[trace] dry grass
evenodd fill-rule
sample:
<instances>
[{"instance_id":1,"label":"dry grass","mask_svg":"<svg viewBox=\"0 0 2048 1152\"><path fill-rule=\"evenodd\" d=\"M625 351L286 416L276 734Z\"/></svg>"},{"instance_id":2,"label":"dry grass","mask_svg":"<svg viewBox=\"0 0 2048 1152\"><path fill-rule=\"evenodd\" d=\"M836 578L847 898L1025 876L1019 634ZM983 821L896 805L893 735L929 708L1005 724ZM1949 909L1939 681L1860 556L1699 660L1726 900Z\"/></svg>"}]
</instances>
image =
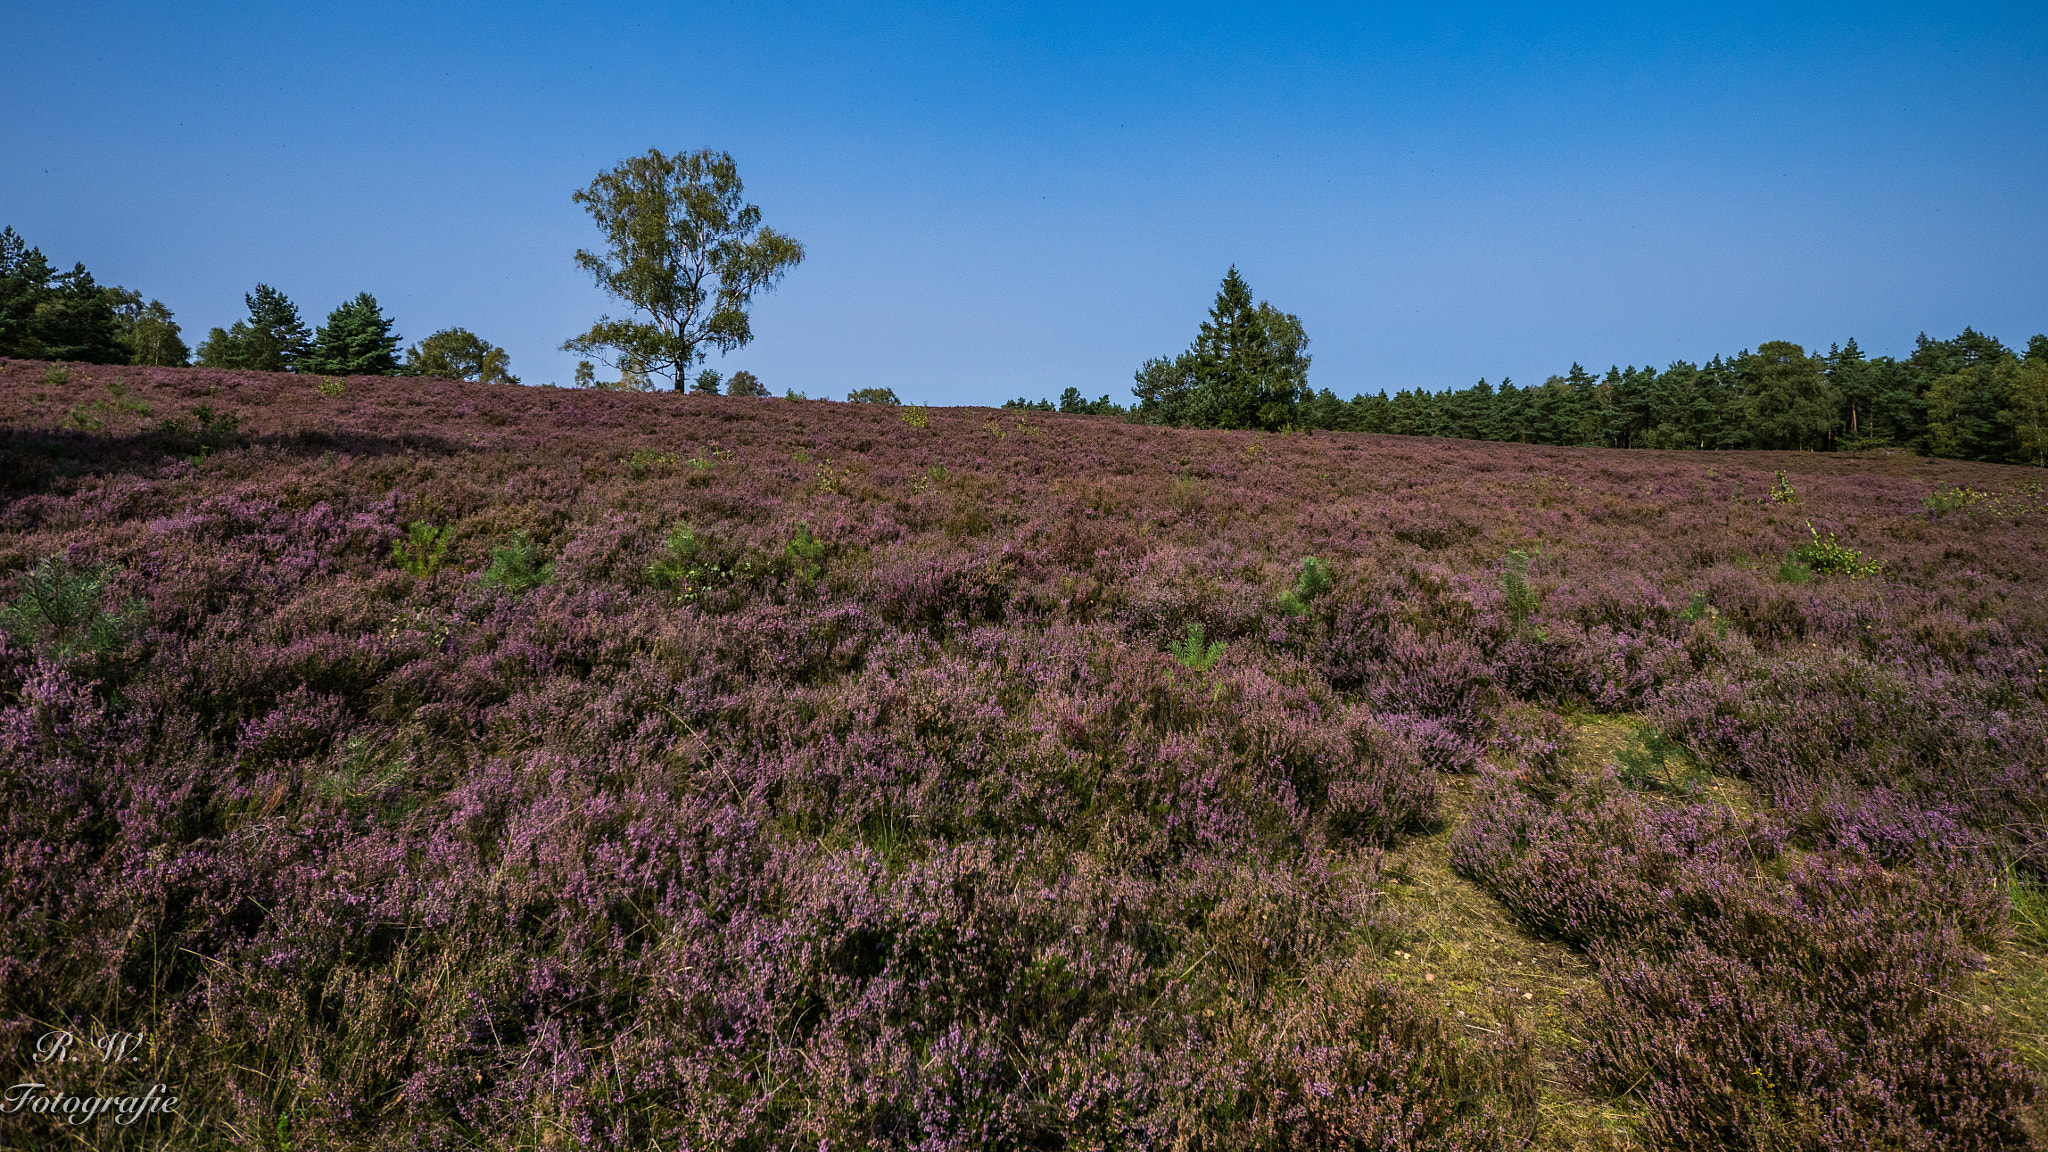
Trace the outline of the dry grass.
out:
<instances>
[{"instance_id":1,"label":"dry grass","mask_svg":"<svg viewBox=\"0 0 2048 1152\"><path fill-rule=\"evenodd\" d=\"M1636 1111L1628 1101L1589 1091L1579 1067L1580 1017L1574 1003L1597 1000L1598 983L1594 965L1574 948L1531 935L1506 908L1480 887L1453 872L1448 847L1472 800L1474 780L1460 776L1447 779L1443 826L1433 834L1406 841L1389 853L1385 875L1392 904L1401 911L1410 939L1392 956L1394 978L1441 1006L1447 1016L1475 1033L1492 1031L1492 1016L1502 1002L1517 1007L1532 1023L1539 1042L1541 1128L1535 1146L1541 1149L1640 1149ZM1573 716L1573 744L1567 760L1574 775L1585 776L1617 763L1622 752L1638 748L1649 729L1638 717ZM1699 771L1688 762L1673 764L1673 784L1649 795L1724 805L1742 814L1757 810L1756 797L1745 782ZM2048 997L2036 1001L2048 1011Z\"/></svg>"}]
</instances>

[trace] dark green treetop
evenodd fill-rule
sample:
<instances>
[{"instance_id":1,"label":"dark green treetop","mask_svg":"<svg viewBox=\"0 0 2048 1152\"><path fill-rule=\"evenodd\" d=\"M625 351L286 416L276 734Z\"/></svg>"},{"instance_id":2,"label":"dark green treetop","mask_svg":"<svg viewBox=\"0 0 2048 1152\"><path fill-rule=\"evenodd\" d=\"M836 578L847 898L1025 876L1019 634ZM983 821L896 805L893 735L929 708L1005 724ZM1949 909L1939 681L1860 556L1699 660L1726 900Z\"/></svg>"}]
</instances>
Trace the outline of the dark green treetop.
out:
<instances>
[{"instance_id":1,"label":"dark green treetop","mask_svg":"<svg viewBox=\"0 0 2048 1152\"><path fill-rule=\"evenodd\" d=\"M1310 358L1305 352L1307 337L1298 317L1254 300L1250 288L1234 266L1226 273L1216 300L1193 345L1176 359L1151 359L1138 370L1135 391L1139 399L1139 412L1148 422L1218 428L1257 428L1275 431L1296 424L1301 404L1313 395L1306 382Z\"/></svg>"},{"instance_id":2,"label":"dark green treetop","mask_svg":"<svg viewBox=\"0 0 2048 1152\"><path fill-rule=\"evenodd\" d=\"M1838 387L1828 378L1825 359L1808 356L1800 345L1785 341L1769 341L1736 361L1749 427L1760 448L1822 448L1835 428L1844 400Z\"/></svg>"},{"instance_id":3,"label":"dark green treetop","mask_svg":"<svg viewBox=\"0 0 2048 1152\"><path fill-rule=\"evenodd\" d=\"M278 290L261 283L244 300L251 314L247 320L237 321L228 329L213 328L198 349L198 364L209 367L269 371L292 371L311 345L311 337L295 305Z\"/></svg>"},{"instance_id":4,"label":"dark green treetop","mask_svg":"<svg viewBox=\"0 0 2048 1152\"><path fill-rule=\"evenodd\" d=\"M121 330L108 289L99 285L81 263L68 272L58 273L48 259L10 227L0 230L0 356L116 364L129 362L129 351L120 339Z\"/></svg>"},{"instance_id":5,"label":"dark green treetop","mask_svg":"<svg viewBox=\"0 0 2048 1152\"><path fill-rule=\"evenodd\" d=\"M317 331L311 347L303 356L299 370L328 375L400 375L396 351L401 339L392 332L392 320L384 316L373 296L364 291L352 300L335 308Z\"/></svg>"}]
</instances>

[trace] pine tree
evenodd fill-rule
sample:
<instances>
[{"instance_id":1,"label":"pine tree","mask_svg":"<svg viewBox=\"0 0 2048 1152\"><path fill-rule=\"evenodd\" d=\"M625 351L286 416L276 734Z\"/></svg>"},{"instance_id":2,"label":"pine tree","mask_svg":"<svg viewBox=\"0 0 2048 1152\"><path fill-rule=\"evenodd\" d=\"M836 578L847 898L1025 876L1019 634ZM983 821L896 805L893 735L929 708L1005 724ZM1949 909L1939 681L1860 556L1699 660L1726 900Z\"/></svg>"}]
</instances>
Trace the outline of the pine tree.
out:
<instances>
[{"instance_id":1,"label":"pine tree","mask_svg":"<svg viewBox=\"0 0 2048 1152\"><path fill-rule=\"evenodd\" d=\"M48 295L55 272L45 256L10 227L0 229L0 355L28 359L38 358L42 352L34 336L36 308Z\"/></svg>"},{"instance_id":2,"label":"pine tree","mask_svg":"<svg viewBox=\"0 0 2048 1152\"><path fill-rule=\"evenodd\" d=\"M1149 423L1221 428L1259 428L1272 431L1301 423L1300 404L1312 395L1305 381L1310 359L1303 350L1308 342L1298 318L1262 302L1254 304L1250 288L1234 266L1226 273L1216 300L1192 347L1175 359L1150 359L1137 372L1138 412Z\"/></svg>"},{"instance_id":3,"label":"pine tree","mask_svg":"<svg viewBox=\"0 0 2048 1152\"><path fill-rule=\"evenodd\" d=\"M296 371L297 362L310 348L310 336L294 303L269 285L259 283L253 293L244 296L251 315L247 321L238 321L228 329L213 328L198 350L198 364L209 367L269 371Z\"/></svg>"},{"instance_id":4,"label":"pine tree","mask_svg":"<svg viewBox=\"0 0 2048 1152\"><path fill-rule=\"evenodd\" d=\"M51 288L36 306L32 329L33 338L39 349L36 355L42 359L107 364L128 364L131 354L121 340L121 327L106 289L99 286L81 262L72 271L57 275Z\"/></svg>"},{"instance_id":5,"label":"pine tree","mask_svg":"<svg viewBox=\"0 0 2048 1152\"><path fill-rule=\"evenodd\" d=\"M317 330L311 349L304 355L301 366L304 371L337 376L401 374L396 351L401 339L393 333L391 319L383 316L374 297L365 292L332 310L325 324Z\"/></svg>"}]
</instances>

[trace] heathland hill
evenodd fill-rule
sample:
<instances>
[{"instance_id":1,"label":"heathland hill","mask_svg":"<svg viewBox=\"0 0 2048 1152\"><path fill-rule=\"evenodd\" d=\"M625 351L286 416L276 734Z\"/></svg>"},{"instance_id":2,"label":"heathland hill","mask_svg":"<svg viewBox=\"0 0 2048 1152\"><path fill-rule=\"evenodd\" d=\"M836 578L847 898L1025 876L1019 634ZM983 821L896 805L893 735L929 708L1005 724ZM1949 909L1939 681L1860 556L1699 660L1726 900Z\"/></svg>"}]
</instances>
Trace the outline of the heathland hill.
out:
<instances>
[{"instance_id":1,"label":"heathland hill","mask_svg":"<svg viewBox=\"0 0 2048 1152\"><path fill-rule=\"evenodd\" d=\"M443 381L0 362L0 1052L45 1094L0 1117L11 1144L61 1141L61 1096L114 1095L133 1080L175 1086L177 1113L89 1129L100 1147L982 1148L2019 1147L2041 1139L2037 1078L2048 1065L2048 506L2039 469L1882 455L1576 449L1368 435L1184 431L1037 412L598 392ZM36 1038L145 1033L136 1066L36 1067Z\"/></svg>"}]
</instances>

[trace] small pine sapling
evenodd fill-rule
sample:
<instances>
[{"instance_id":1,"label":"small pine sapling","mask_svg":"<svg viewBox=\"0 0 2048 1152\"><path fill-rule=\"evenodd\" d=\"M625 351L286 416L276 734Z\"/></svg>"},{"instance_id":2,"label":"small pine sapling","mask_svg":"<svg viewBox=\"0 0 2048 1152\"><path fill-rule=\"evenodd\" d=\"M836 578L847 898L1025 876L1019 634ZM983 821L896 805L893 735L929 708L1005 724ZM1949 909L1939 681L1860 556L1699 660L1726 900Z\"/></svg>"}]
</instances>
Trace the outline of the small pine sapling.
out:
<instances>
[{"instance_id":1,"label":"small pine sapling","mask_svg":"<svg viewBox=\"0 0 2048 1152\"><path fill-rule=\"evenodd\" d=\"M1518 549L1508 552L1504 559L1502 581L1510 621L1517 631L1521 630L1540 605L1540 596L1525 578L1528 564L1541 553L1531 554Z\"/></svg>"},{"instance_id":2,"label":"small pine sapling","mask_svg":"<svg viewBox=\"0 0 2048 1152\"><path fill-rule=\"evenodd\" d=\"M485 587L498 589L514 596L550 582L553 575L553 562L540 562L538 546L523 531L518 533L506 544L492 549L490 565L482 575L481 582Z\"/></svg>"},{"instance_id":3,"label":"small pine sapling","mask_svg":"<svg viewBox=\"0 0 2048 1152\"><path fill-rule=\"evenodd\" d=\"M102 592L112 571L105 568L79 572L62 555L45 558L18 576L20 594L0 610L0 632L27 647L52 647L61 657L84 653L104 657L116 646L124 630L137 614L138 606L132 604L122 612L110 613L102 605Z\"/></svg>"},{"instance_id":4,"label":"small pine sapling","mask_svg":"<svg viewBox=\"0 0 2048 1152\"><path fill-rule=\"evenodd\" d=\"M1204 672L1213 667L1225 653L1227 646L1223 641L1206 642L1205 627L1199 623L1191 623L1183 640L1168 645L1168 652L1183 666L1193 671Z\"/></svg>"},{"instance_id":5,"label":"small pine sapling","mask_svg":"<svg viewBox=\"0 0 2048 1152\"><path fill-rule=\"evenodd\" d=\"M807 523L801 523L797 528L791 539L785 546L785 556L789 559L796 574L806 582L816 582L823 574L828 545L814 537Z\"/></svg>"},{"instance_id":6,"label":"small pine sapling","mask_svg":"<svg viewBox=\"0 0 2048 1152\"><path fill-rule=\"evenodd\" d=\"M444 561L448 542L448 531L421 520L408 524L406 537L393 545L392 559L399 567L413 576L423 578L437 570Z\"/></svg>"},{"instance_id":7,"label":"small pine sapling","mask_svg":"<svg viewBox=\"0 0 2048 1152\"><path fill-rule=\"evenodd\" d=\"M1281 609L1289 615L1300 616L1308 612L1313 601L1328 591L1333 584L1329 565L1316 557L1310 556L1303 559L1300 572L1294 587L1281 595L1279 602Z\"/></svg>"}]
</instances>

